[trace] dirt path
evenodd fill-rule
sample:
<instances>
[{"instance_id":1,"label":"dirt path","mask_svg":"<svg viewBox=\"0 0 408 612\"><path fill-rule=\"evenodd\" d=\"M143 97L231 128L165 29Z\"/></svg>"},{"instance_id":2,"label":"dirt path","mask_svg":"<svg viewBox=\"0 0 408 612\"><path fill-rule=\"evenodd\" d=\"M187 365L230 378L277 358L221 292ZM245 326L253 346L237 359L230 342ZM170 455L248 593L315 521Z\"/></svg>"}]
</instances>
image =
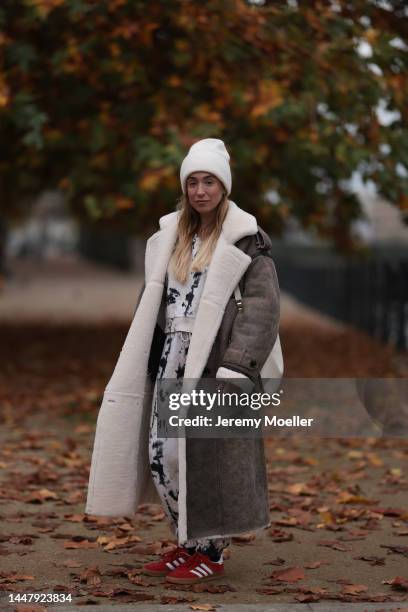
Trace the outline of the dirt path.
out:
<instances>
[{"instance_id":1,"label":"dirt path","mask_svg":"<svg viewBox=\"0 0 408 612\"><path fill-rule=\"evenodd\" d=\"M0 300L0 363L0 516L2 521L0 582L3 605L11 594L38 592L72 593L74 603L123 603L135 601L158 603L192 601L196 604L307 602L375 602L408 601L407 582L395 580L397 576L408 581L408 442L401 439L267 439L268 472L271 507L271 526L255 535L232 543L228 552L225 579L207 585L208 591L166 589L162 580L141 576L140 565L171 544L171 536L159 505L143 507L137 515L108 520L83 515L95 422L102 395L127 331L137 292L137 281L87 264L76 267L70 262L65 270L36 267L38 276L22 268ZM285 350L286 373L290 376L371 376L393 371L395 354L370 339L308 311L284 296L281 334ZM63 318L50 320L52 312ZM107 291L114 299L106 300Z\"/></svg>"},{"instance_id":2,"label":"dirt path","mask_svg":"<svg viewBox=\"0 0 408 612\"><path fill-rule=\"evenodd\" d=\"M75 257L66 257L56 260L15 259L9 262L10 276L6 281L0 294L0 322L90 323L105 322L126 322L130 321L143 280L140 274L122 272ZM305 307L288 295L282 293L282 309L283 323L296 319L335 329L343 329L342 325L331 319Z\"/></svg>"},{"instance_id":3,"label":"dirt path","mask_svg":"<svg viewBox=\"0 0 408 612\"><path fill-rule=\"evenodd\" d=\"M271 527L259 533L254 540L235 542L230 546L226 578L206 586L227 585L222 593L183 591L165 588L162 579L143 577L138 573L142 563L155 557L150 554L164 549L172 538L159 506L149 506L133 517L107 519L87 517L83 514L93 427L83 413L73 413L51 419L48 414L38 414L19 425L2 424L0 461L2 477L0 507L2 520L1 557L1 583L4 593L43 592L71 593L75 602L90 600L107 603L146 600L158 602L187 600L203 603L241 603L315 601L328 599L343 601L407 601L408 595L382 583L406 575L408 546L403 546L408 535L407 482L408 447L406 443L387 440L268 440L268 449L271 510ZM270 579L272 572L296 567L296 582Z\"/></svg>"}]
</instances>

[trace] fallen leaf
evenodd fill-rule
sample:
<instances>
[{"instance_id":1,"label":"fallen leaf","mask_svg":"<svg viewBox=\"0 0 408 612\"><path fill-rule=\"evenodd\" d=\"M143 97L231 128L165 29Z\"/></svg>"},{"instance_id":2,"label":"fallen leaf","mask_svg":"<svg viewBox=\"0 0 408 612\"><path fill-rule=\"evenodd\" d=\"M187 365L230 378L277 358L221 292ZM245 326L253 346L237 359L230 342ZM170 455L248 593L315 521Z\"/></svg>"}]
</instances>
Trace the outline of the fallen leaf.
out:
<instances>
[{"instance_id":1,"label":"fallen leaf","mask_svg":"<svg viewBox=\"0 0 408 612\"><path fill-rule=\"evenodd\" d=\"M407 509L401 508L397 508L387 507L383 508L379 507L375 507L377 508L372 508L371 511L386 516L393 516L403 518L407 518L408 520L408 513Z\"/></svg>"},{"instance_id":2,"label":"fallen leaf","mask_svg":"<svg viewBox=\"0 0 408 612\"><path fill-rule=\"evenodd\" d=\"M120 525L118 525L118 529L121 531L127 532L131 532L135 529L134 528L130 523L124 523ZM140 537L139 540L140 542Z\"/></svg>"},{"instance_id":3,"label":"fallen leaf","mask_svg":"<svg viewBox=\"0 0 408 612\"><path fill-rule=\"evenodd\" d=\"M269 576L276 580L288 582L292 583L305 578L305 574L303 568L297 567L292 567L280 570L276 570Z\"/></svg>"},{"instance_id":4,"label":"fallen leaf","mask_svg":"<svg viewBox=\"0 0 408 612\"><path fill-rule=\"evenodd\" d=\"M194 600L195 599L191 596L177 596L165 595L161 595L160 600L160 604L170 604L174 605L180 603L184 603L189 602Z\"/></svg>"},{"instance_id":5,"label":"fallen leaf","mask_svg":"<svg viewBox=\"0 0 408 612\"><path fill-rule=\"evenodd\" d=\"M372 465L375 467L382 467L384 464L383 460L376 454L374 453L369 453L371 452L367 453L367 457L371 465Z\"/></svg>"},{"instance_id":6,"label":"fallen leaf","mask_svg":"<svg viewBox=\"0 0 408 612\"><path fill-rule=\"evenodd\" d=\"M232 542L239 545L240 544L245 544L251 542L256 539L256 534L252 533L247 533L249 534L245 534L237 536L233 536L232 538Z\"/></svg>"},{"instance_id":7,"label":"fallen leaf","mask_svg":"<svg viewBox=\"0 0 408 612\"><path fill-rule=\"evenodd\" d=\"M284 589L280 587L262 587L264 588L259 588L255 589L257 593L265 595L270 595L282 593Z\"/></svg>"},{"instance_id":8,"label":"fallen leaf","mask_svg":"<svg viewBox=\"0 0 408 612\"><path fill-rule=\"evenodd\" d=\"M92 566L82 572L79 578L80 582L85 582L89 586L99 586L101 583L101 575L98 566Z\"/></svg>"},{"instance_id":9,"label":"fallen leaf","mask_svg":"<svg viewBox=\"0 0 408 612\"><path fill-rule=\"evenodd\" d=\"M96 541L103 546L105 550L109 551L118 548L124 548L129 546L136 542L141 542L141 538L139 536L135 535L120 537L114 536L99 536Z\"/></svg>"},{"instance_id":10,"label":"fallen leaf","mask_svg":"<svg viewBox=\"0 0 408 612\"><path fill-rule=\"evenodd\" d=\"M319 594L308 593L306 594L298 594L294 596L296 600L303 603L320 601L321 598Z\"/></svg>"},{"instance_id":11,"label":"fallen leaf","mask_svg":"<svg viewBox=\"0 0 408 612\"><path fill-rule=\"evenodd\" d=\"M408 557L408 546L398 545L385 545L381 544L380 547L386 548L395 553L404 555L404 556Z\"/></svg>"},{"instance_id":12,"label":"fallen leaf","mask_svg":"<svg viewBox=\"0 0 408 612\"><path fill-rule=\"evenodd\" d=\"M151 600L155 599L154 595L135 590L123 588L119 587L112 590L110 594L110 599L116 599L121 602L129 603L138 601Z\"/></svg>"},{"instance_id":13,"label":"fallen leaf","mask_svg":"<svg viewBox=\"0 0 408 612\"><path fill-rule=\"evenodd\" d=\"M296 483L286 487L286 491L292 494L297 495L310 495L314 496L317 495L317 492L309 487L306 483Z\"/></svg>"},{"instance_id":14,"label":"fallen leaf","mask_svg":"<svg viewBox=\"0 0 408 612\"><path fill-rule=\"evenodd\" d=\"M34 580L36 578L32 575L29 575L19 574L16 572L1 572L0 574L1 578L5 578L8 582L13 582L30 580Z\"/></svg>"},{"instance_id":15,"label":"fallen leaf","mask_svg":"<svg viewBox=\"0 0 408 612\"><path fill-rule=\"evenodd\" d=\"M317 542L318 547L319 546L323 546L333 548L331 549L345 552L353 550L351 548L346 546L335 540L331 541L332 540L321 540Z\"/></svg>"},{"instance_id":16,"label":"fallen leaf","mask_svg":"<svg viewBox=\"0 0 408 612\"><path fill-rule=\"evenodd\" d=\"M172 596L162 595L160 598L160 604L165 605L169 604L173 605L179 603L181 598L175 597L177 596Z\"/></svg>"},{"instance_id":17,"label":"fallen leaf","mask_svg":"<svg viewBox=\"0 0 408 612\"><path fill-rule=\"evenodd\" d=\"M381 557L373 556L361 556L359 557L355 557L355 559L357 559L369 562L371 566L381 565L385 565L385 558Z\"/></svg>"},{"instance_id":18,"label":"fallen leaf","mask_svg":"<svg viewBox=\"0 0 408 612\"><path fill-rule=\"evenodd\" d=\"M327 561L315 561L317 562L312 562L309 564L304 565L304 568L309 569L314 569L318 568L322 565L329 565L331 564Z\"/></svg>"},{"instance_id":19,"label":"fallen leaf","mask_svg":"<svg viewBox=\"0 0 408 612\"><path fill-rule=\"evenodd\" d=\"M165 517L166 516L164 511L162 510L158 512L150 517L152 521L162 521Z\"/></svg>"},{"instance_id":20,"label":"fallen leaf","mask_svg":"<svg viewBox=\"0 0 408 612\"><path fill-rule=\"evenodd\" d=\"M383 581L382 580L383 584L389 584L391 585L393 589L398 590L404 591L408 591L408 579L398 576L396 576L396 577L388 581Z\"/></svg>"},{"instance_id":21,"label":"fallen leaf","mask_svg":"<svg viewBox=\"0 0 408 612\"><path fill-rule=\"evenodd\" d=\"M363 452L355 450L351 450L347 455L347 458L352 459L359 459L363 457L364 456Z\"/></svg>"},{"instance_id":22,"label":"fallen leaf","mask_svg":"<svg viewBox=\"0 0 408 612\"><path fill-rule=\"evenodd\" d=\"M58 499L58 495L54 492L47 489L40 489L42 490L35 491L26 496L24 500L26 504L27 503L41 503L47 500L53 500Z\"/></svg>"},{"instance_id":23,"label":"fallen leaf","mask_svg":"<svg viewBox=\"0 0 408 612\"><path fill-rule=\"evenodd\" d=\"M372 505L378 503L378 500L372 500L363 496L355 495L348 492L341 492L336 501L337 503L342 504L357 504Z\"/></svg>"},{"instance_id":24,"label":"fallen leaf","mask_svg":"<svg viewBox=\"0 0 408 612\"><path fill-rule=\"evenodd\" d=\"M290 541L294 539L293 533L289 533L279 529L270 529L269 531L268 529L268 534L272 539L275 542L283 542Z\"/></svg>"},{"instance_id":25,"label":"fallen leaf","mask_svg":"<svg viewBox=\"0 0 408 612\"><path fill-rule=\"evenodd\" d=\"M347 584L349 585L344 585L342 588L342 593L350 595L355 595L359 593L365 592L369 589L366 585L352 584Z\"/></svg>"},{"instance_id":26,"label":"fallen leaf","mask_svg":"<svg viewBox=\"0 0 408 612\"><path fill-rule=\"evenodd\" d=\"M286 561L282 558L277 557L277 558L271 561L265 562L264 561L263 565L270 565L268 564L274 565L278 565L276 566L283 565L285 562Z\"/></svg>"},{"instance_id":27,"label":"fallen leaf","mask_svg":"<svg viewBox=\"0 0 408 612\"><path fill-rule=\"evenodd\" d=\"M157 582L151 581L149 581L137 575L133 575L129 572L128 571L127 575L130 582L139 586L146 587L155 586Z\"/></svg>"},{"instance_id":28,"label":"fallen leaf","mask_svg":"<svg viewBox=\"0 0 408 612\"><path fill-rule=\"evenodd\" d=\"M95 605L99 604L100 602L97 600L90 597L84 597L86 598L76 600L75 603L76 606Z\"/></svg>"}]
</instances>

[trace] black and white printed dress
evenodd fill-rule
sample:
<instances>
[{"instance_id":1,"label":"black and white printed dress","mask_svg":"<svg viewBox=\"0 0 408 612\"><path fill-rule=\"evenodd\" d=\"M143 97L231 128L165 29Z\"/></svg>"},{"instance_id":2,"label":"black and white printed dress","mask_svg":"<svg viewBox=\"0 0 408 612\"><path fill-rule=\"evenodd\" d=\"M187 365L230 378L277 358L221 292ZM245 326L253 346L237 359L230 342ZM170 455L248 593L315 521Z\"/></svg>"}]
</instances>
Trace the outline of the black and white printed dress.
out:
<instances>
[{"instance_id":1,"label":"black and white printed dress","mask_svg":"<svg viewBox=\"0 0 408 612\"><path fill-rule=\"evenodd\" d=\"M166 378L183 379L192 330L200 299L205 282L208 268L202 271L190 271L189 275L185 284L181 284L168 269L166 277L166 306L165 339L154 389L149 439L149 451L150 465L154 482L174 532L177 536L178 512L178 439L157 437L158 414L157 405L157 381ZM205 553L217 551L221 552L229 544L229 540L225 538L210 539L205 538L198 540L189 540L185 545L191 548L195 547ZM192 240L192 257L196 257L200 244L200 238L195 233Z\"/></svg>"}]
</instances>

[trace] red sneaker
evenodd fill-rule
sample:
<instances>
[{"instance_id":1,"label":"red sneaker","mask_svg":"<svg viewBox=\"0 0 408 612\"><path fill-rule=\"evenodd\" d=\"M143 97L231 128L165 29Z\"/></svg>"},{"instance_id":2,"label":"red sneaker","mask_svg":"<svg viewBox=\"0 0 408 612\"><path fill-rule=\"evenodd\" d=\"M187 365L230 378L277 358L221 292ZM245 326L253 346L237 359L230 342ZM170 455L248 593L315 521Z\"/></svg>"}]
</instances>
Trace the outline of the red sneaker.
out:
<instances>
[{"instance_id":1,"label":"red sneaker","mask_svg":"<svg viewBox=\"0 0 408 612\"><path fill-rule=\"evenodd\" d=\"M144 574L152 576L164 576L176 568L187 563L191 559L193 555L189 555L185 548L181 547L177 547L176 549L162 555L160 561L149 562L142 567Z\"/></svg>"},{"instance_id":2,"label":"red sneaker","mask_svg":"<svg viewBox=\"0 0 408 612\"><path fill-rule=\"evenodd\" d=\"M168 573L166 577L166 581L178 584L192 584L216 579L224 575L224 565L222 557L219 562L214 562L209 559L209 557L197 551L194 555L191 556L187 562Z\"/></svg>"}]
</instances>

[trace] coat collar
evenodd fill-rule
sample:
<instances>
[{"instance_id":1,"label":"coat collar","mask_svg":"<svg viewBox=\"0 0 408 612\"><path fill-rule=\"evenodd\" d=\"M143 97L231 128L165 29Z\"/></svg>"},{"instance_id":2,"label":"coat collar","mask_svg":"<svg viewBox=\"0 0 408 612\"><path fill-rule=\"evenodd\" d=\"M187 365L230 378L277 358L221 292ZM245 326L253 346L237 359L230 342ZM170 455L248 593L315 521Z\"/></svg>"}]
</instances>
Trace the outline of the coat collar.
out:
<instances>
[{"instance_id":1,"label":"coat collar","mask_svg":"<svg viewBox=\"0 0 408 612\"><path fill-rule=\"evenodd\" d=\"M146 248L145 267L145 276L146 282L153 281L164 283L167 266L177 238L178 222L180 212L176 211L159 218L160 229L156 233L151 236L147 242ZM216 267L220 256L219 252L224 246L229 245L235 249L238 257L241 252L238 248L233 246L238 240L245 236L256 234L257 230L257 222L255 217L240 208L233 201L228 200L229 205L227 214L224 220L221 233L210 266L212 267L215 260Z\"/></svg>"},{"instance_id":2,"label":"coat collar","mask_svg":"<svg viewBox=\"0 0 408 612\"><path fill-rule=\"evenodd\" d=\"M245 236L249 235L256 234L257 230L257 222L255 217L237 206L237 204L231 200L228 200L228 211L223 223L222 230L225 239L229 244L233 244ZM160 218L159 222L161 230L178 223L180 211L175 211Z\"/></svg>"}]
</instances>

